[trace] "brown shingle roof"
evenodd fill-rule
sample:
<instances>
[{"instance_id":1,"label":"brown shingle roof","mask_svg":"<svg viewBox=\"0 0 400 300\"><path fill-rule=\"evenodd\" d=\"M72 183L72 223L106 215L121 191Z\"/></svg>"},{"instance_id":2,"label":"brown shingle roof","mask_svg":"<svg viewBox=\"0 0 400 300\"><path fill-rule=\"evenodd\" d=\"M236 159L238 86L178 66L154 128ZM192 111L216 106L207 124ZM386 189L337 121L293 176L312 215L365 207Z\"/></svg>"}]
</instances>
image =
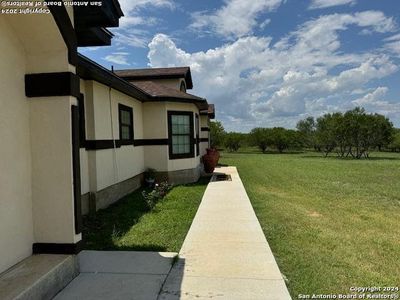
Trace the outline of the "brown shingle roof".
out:
<instances>
[{"instance_id":1,"label":"brown shingle roof","mask_svg":"<svg viewBox=\"0 0 400 300\"><path fill-rule=\"evenodd\" d=\"M128 95L143 102L160 101L170 101L174 102L193 103L201 110L207 110L208 105L206 99L205 99L186 93L149 81L139 81L134 84L125 80L88 58L80 54L78 54L77 74L83 79L88 80L94 80Z\"/></svg>"},{"instance_id":2,"label":"brown shingle roof","mask_svg":"<svg viewBox=\"0 0 400 300\"><path fill-rule=\"evenodd\" d=\"M206 99L187 93L183 92L179 90L162 85L152 81L131 81L131 84L150 95L157 100L180 99L182 99L199 103L204 103L203 109L207 107L207 103Z\"/></svg>"},{"instance_id":3,"label":"brown shingle roof","mask_svg":"<svg viewBox=\"0 0 400 300\"><path fill-rule=\"evenodd\" d=\"M181 78L185 78L186 84L188 89L194 88L193 86L190 69L189 67L173 67L169 68L156 68L136 69L116 70L115 74L124 79L128 81L136 81L143 80L160 79Z\"/></svg>"}]
</instances>

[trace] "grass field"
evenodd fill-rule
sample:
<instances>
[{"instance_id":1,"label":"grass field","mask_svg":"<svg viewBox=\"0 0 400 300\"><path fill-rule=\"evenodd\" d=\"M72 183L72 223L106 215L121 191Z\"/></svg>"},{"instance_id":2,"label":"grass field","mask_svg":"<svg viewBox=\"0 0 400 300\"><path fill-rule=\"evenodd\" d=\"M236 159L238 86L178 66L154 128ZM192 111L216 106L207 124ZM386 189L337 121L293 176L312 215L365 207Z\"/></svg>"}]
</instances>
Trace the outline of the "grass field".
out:
<instances>
[{"instance_id":1,"label":"grass field","mask_svg":"<svg viewBox=\"0 0 400 300\"><path fill-rule=\"evenodd\" d=\"M84 227L83 236L86 249L101 250L138 250L165 251L178 252L190 227L208 182L208 180L202 179L198 183L189 185L183 185L175 187L168 193L166 197L159 202L152 211L148 211L140 190L133 193L106 209L98 211L95 215L84 218Z\"/></svg>"},{"instance_id":2,"label":"grass field","mask_svg":"<svg viewBox=\"0 0 400 300\"><path fill-rule=\"evenodd\" d=\"M237 166L258 218L277 260L282 273L286 276L292 297L296 299L298 294L321 293L348 293L351 286L400 286L400 154L373 153L371 160L343 160L333 157L323 158L320 154L312 153L284 154L260 154L254 148L236 153L223 153L220 163Z\"/></svg>"}]
</instances>

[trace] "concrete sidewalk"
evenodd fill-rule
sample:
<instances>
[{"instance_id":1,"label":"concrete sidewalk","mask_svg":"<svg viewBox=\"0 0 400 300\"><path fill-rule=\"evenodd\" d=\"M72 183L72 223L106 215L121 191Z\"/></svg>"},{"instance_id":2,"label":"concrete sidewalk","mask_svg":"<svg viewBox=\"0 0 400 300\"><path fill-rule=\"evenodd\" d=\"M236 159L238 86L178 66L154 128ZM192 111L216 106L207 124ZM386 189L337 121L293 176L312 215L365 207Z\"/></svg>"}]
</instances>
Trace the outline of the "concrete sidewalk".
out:
<instances>
[{"instance_id":1,"label":"concrete sidewalk","mask_svg":"<svg viewBox=\"0 0 400 300\"><path fill-rule=\"evenodd\" d=\"M228 299L251 299L284 300L291 299L275 260L235 167L216 168L216 172L225 173L231 175L232 181L216 181L209 184L203 197L201 204L179 254L180 258L168 275L158 299L200 299L205 298Z\"/></svg>"}]
</instances>

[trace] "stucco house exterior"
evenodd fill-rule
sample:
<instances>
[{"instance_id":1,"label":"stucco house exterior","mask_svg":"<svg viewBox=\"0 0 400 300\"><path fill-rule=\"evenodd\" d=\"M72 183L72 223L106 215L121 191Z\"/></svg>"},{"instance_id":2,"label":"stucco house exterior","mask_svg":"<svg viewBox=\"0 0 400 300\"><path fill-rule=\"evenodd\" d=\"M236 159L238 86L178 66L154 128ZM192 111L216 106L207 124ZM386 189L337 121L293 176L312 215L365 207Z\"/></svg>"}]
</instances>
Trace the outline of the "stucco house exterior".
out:
<instances>
[{"instance_id":1,"label":"stucco house exterior","mask_svg":"<svg viewBox=\"0 0 400 300\"><path fill-rule=\"evenodd\" d=\"M81 7L51 6L48 14L12 15L0 14L0 105L0 141L0 244L0 273L34 253L78 253L82 244L81 226L82 214L105 207L139 187L142 181L144 171L148 168L157 169L159 176L173 183L195 182L201 174L201 158L209 144L209 120L214 117L214 106L208 104L206 99L186 93L193 85L189 67L114 71L108 70L77 52L78 47L110 45L112 35L105 27L117 27L123 13L117 0L103 0L101 6Z\"/></svg>"}]
</instances>

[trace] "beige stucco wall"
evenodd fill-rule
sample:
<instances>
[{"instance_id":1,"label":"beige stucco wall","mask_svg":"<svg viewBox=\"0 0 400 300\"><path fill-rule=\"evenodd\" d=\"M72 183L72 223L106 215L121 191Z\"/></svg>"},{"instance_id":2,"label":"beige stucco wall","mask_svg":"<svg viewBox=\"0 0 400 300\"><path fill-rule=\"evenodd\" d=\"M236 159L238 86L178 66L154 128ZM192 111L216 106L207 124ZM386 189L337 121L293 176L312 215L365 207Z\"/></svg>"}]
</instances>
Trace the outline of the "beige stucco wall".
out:
<instances>
[{"instance_id":1,"label":"beige stucco wall","mask_svg":"<svg viewBox=\"0 0 400 300\"><path fill-rule=\"evenodd\" d=\"M24 93L24 79L26 63L24 49L16 34L1 14L0 17L0 96L0 138L1 142L0 153L0 251L0 273L30 254L33 241L31 189L31 165L29 123L29 105Z\"/></svg>"},{"instance_id":2,"label":"beige stucco wall","mask_svg":"<svg viewBox=\"0 0 400 300\"><path fill-rule=\"evenodd\" d=\"M90 191L89 172L89 152L87 151L83 148L81 148L80 151L80 163L81 185L81 191L82 195L87 193ZM86 106L87 106L86 101L86 84L84 80L80 80L80 91L84 96L85 105L85 109L87 109ZM87 125L87 120L85 123L85 128ZM84 130L87 132L86 127Z\"/></svg>"},{"instance_id":3,"label":"beige stucco wall","mask_svg":"<svg viewBox=\"0 0 400 300\"><path fill-rule=\"evenodd\" d=\"M71 97L47 97L45 98L36 98L30 101L30 124L32 155L32 185L34 228L35 241L45 243L73 243L81 239L81 235L75 235L74 228L73 186L72 169L71 106L77 100Z\"/></svg>"},{"instance_id":4,"label":"beige stucco wall","mask_svg":"<svg viewBox=\"0 0 400 300\"><path fill-rule=\"evenodd\" d=\"M75 67L69 65L67 48L52 15L0 15L0 106L0 139L3 143L0 152L0 272L31 254L33 243L38 242L50 243L55 242L65 243L78 241L81 237L74 234L73 216L71 130L70 106L75 103L72 97L26 98L24 76L28 73L37 73L75 71Z\"/></svg>"},{"instance_id":5,"label":"beige stucco wall","mask_svg":"<svg viewBox=\"0 0 400 300\"><path fill-rule=\"evenodd\" d=\"M143 115L141 102L118 91L111 89L100 83L93 81L81 82L81 92L85 94L86 134L88 140L119 140L119 128L118 105L120 103L133 108L134 132L134 138L139 139L143 138ZM131 145L126 145L119 148L90 151L83 151L87 153L81 156L82 184L82 193L92 192L96 192L137 175L144 171L144 148Z\"/></svg>"}]
</instances>

